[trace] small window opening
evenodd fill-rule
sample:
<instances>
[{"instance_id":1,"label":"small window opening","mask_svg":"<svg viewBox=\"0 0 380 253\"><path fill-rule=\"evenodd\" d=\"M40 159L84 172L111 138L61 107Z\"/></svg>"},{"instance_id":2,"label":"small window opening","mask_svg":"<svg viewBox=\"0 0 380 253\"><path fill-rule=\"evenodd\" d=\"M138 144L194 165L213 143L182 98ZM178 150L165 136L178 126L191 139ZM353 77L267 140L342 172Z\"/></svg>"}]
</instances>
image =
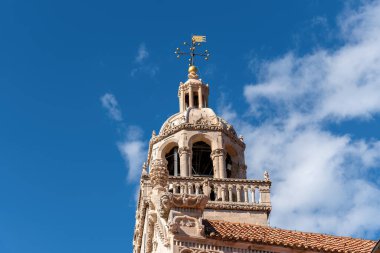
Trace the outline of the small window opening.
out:
<instances>
[{"instance_id":1,"label":"small window opening","mask_svg":"<svg viewBox=\"0 0 380 253\"><path fill-rule=\"evenodd\" d=\"M210 156L211 154L211 149L209 145L203 142L197 142L193 144L192 151L192 168L193 176L200 176L213 177L213 164Z\"/></svg>"},{"instance_id":2,"label":"small window opening","mask_svg":"<svg viewBox=\"0 0 380 253\"><path fill-rule=\"evenodd\" d=\"M178 147L173 147L165 156L165 157L168 163L167 167L169 172L169 175L172 176L178 176L179 172L179 164L180 164L179 160Z\"/></svg>"}]
</instances>

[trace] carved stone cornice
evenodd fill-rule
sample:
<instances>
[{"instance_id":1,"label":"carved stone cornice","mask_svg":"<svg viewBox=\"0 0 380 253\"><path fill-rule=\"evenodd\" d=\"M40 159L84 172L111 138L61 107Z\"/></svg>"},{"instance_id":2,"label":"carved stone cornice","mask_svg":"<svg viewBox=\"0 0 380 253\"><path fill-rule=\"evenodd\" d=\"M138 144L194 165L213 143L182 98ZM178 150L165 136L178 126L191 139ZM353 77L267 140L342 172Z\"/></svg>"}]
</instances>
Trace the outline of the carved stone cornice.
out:
<instances>
[{"instance_id":1,"label":"carved stone cornice","mask_svg":"<svg viewBox=\"0 0 380 253\"><path fill-rule=\"evenodd\" d=\"M151 139L152 144L154 144L171 135L179 131L184 130L198 130L213 131L217 131L222 132L232 139L236 143L240 146L244 148L245 148L245 144L238 138L235 131L232 126L224 126L219 121L219 124L201 124L183 123L176 125L172 126L168 125L164 129L160 134L156 136Z\"/></svg>"},{"instance_id":2,"label":"carved stone cornice","mask_svg":"<svg viewBox=\"0 0 380 253\"><path fill-rule=\"evenodd\" d=\"M167 168L167 161L166 161L162 159L156 159L152 161L151 165L151 169L149 174L150 178L153 188L156 187L165 187L167 184L169 174Z\"/></svg>"},{"instance_id":3,"label":"carved stone cornice","mask_svg":"<svg viewBox=\"0 0 380 253\"><path fill-rule=\"evenodd\" d=\"M213 202L208 202L205 209L227 210L235 210L254 211L263 211L270 212L271 210L271 205L267 205L257 204L253 205L250 203L240 203L232 202L234 203L229 202L215 201L211 201Z\"/></svg>"},{"instance_id":4,"label":"carved stone cornice","mask_svg":"<svg viewBox=\"0 0 380 253\"><path fill-rule=\"evenodd\" d=\"M260 192L263 193L270 193L270 189L268 188L260 188Z\"/></svg>"}]
</instances>

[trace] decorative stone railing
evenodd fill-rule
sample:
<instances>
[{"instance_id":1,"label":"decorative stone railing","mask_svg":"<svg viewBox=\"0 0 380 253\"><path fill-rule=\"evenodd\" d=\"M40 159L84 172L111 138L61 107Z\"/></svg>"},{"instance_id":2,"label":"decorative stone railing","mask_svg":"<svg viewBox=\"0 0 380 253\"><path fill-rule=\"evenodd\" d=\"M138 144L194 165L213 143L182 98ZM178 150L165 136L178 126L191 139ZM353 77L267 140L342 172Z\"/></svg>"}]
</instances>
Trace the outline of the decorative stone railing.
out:
<instances>
[{"instance_id":1,"label":"decorative stone railing","mask_svg":"<svg viewBox=\"0 0 380 253\"><path fill-rule=\"evenodd\" d=\"M206 208L246 210L264 209L270 211L271 207L270 198L270 190L271 182L268 180L258 180L236 179L229 178L225 179L201 177L178 177L170 176L168 182L167 190L174 193L183 193L193 195L204 194L210 197Z\"/></svg>"}]
</instances>

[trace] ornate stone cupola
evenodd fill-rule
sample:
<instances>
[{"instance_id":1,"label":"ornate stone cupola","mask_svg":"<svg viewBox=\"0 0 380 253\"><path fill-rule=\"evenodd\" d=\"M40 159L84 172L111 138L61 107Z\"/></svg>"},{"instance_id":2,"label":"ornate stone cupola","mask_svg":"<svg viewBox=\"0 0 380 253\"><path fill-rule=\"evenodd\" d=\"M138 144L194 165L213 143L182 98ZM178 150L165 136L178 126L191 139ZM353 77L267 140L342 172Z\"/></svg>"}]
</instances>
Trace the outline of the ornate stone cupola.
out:
<instances>
[{"instance_id":1,"label":"ornate stone cupola","mask_svg":"<svg viewBox=\"0 0 380 253\"><path fill-rule=\"evenodd\" d=\"M184 83L180 83L179 92L180 111L166 120L157 136L153 135L151 140L152 146L151 155L150 159L161 159L168 164L168 171L170 176L195 177L222 178L246 178L246 169L244 155L245 145L242 138L238 137L233 127L220 117L216 115L212 109L207 107L209 90L209 86L201 81L198 77L195 66L189 67L189 79Z\"/></svg>"},{"instance_id":2,"label":"ornate stone cupola","mask_svg":"<svg viewBox=\"0 0 380 253\"><path fill-rule=\"evenodd\" d=\"M134 252L179 252L180 246L186 236L200 239L204 239L204 230L203 219L223 220L233 222L244 221L251 224L267 225L269 214L271 210L270 195L270 187L271 183L267 174L263 180L247 180L247 168L244 155L245 145L242 137L237 135L232 125L220 117L208 106L209 92L209 85L204 83L199 77L195 66L189 66L188 81L179 84L178 96L179 100L179 112L168 118L163 124L158 134L153 131L149 146L147 161L144 164L141 180L134 239ZM191 49L195 48L194 40Z\"/></svg>"},{"instance_id":3,"label":"ornate stone cupola","mask_svg":"<svg viewBox=\"0 0 380 253\"><path fill-rule=\"evenodd\" d=\"M184 83L180 83L178 95L179 99L180 112L186 111L189 107L192 108L208 108L208 101L209 89L208 85L203 84L201 80L199 80L197 73L197 68L194 66L190 66L189 69L188 81Z\"/></svg>"}]
</instances>

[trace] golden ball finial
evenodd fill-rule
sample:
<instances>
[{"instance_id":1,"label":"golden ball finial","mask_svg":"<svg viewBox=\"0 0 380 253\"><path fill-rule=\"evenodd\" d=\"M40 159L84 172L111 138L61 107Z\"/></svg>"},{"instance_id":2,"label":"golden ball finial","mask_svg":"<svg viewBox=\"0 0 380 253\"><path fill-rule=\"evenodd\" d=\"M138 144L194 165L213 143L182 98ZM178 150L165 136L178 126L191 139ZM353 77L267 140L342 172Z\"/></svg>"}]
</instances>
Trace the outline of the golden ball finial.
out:
<instances>
[{"instance_id":1,"label":"golden ball finial","mask_svg":"<svg viewBox=\"0 0 380 253\"><path fill-rule=\"evenodd\" d=\"M194 66L190 66L188 70L189 73L193 73L191 72L197 73L198 69Z\"/></svg>"}]
</instances>

